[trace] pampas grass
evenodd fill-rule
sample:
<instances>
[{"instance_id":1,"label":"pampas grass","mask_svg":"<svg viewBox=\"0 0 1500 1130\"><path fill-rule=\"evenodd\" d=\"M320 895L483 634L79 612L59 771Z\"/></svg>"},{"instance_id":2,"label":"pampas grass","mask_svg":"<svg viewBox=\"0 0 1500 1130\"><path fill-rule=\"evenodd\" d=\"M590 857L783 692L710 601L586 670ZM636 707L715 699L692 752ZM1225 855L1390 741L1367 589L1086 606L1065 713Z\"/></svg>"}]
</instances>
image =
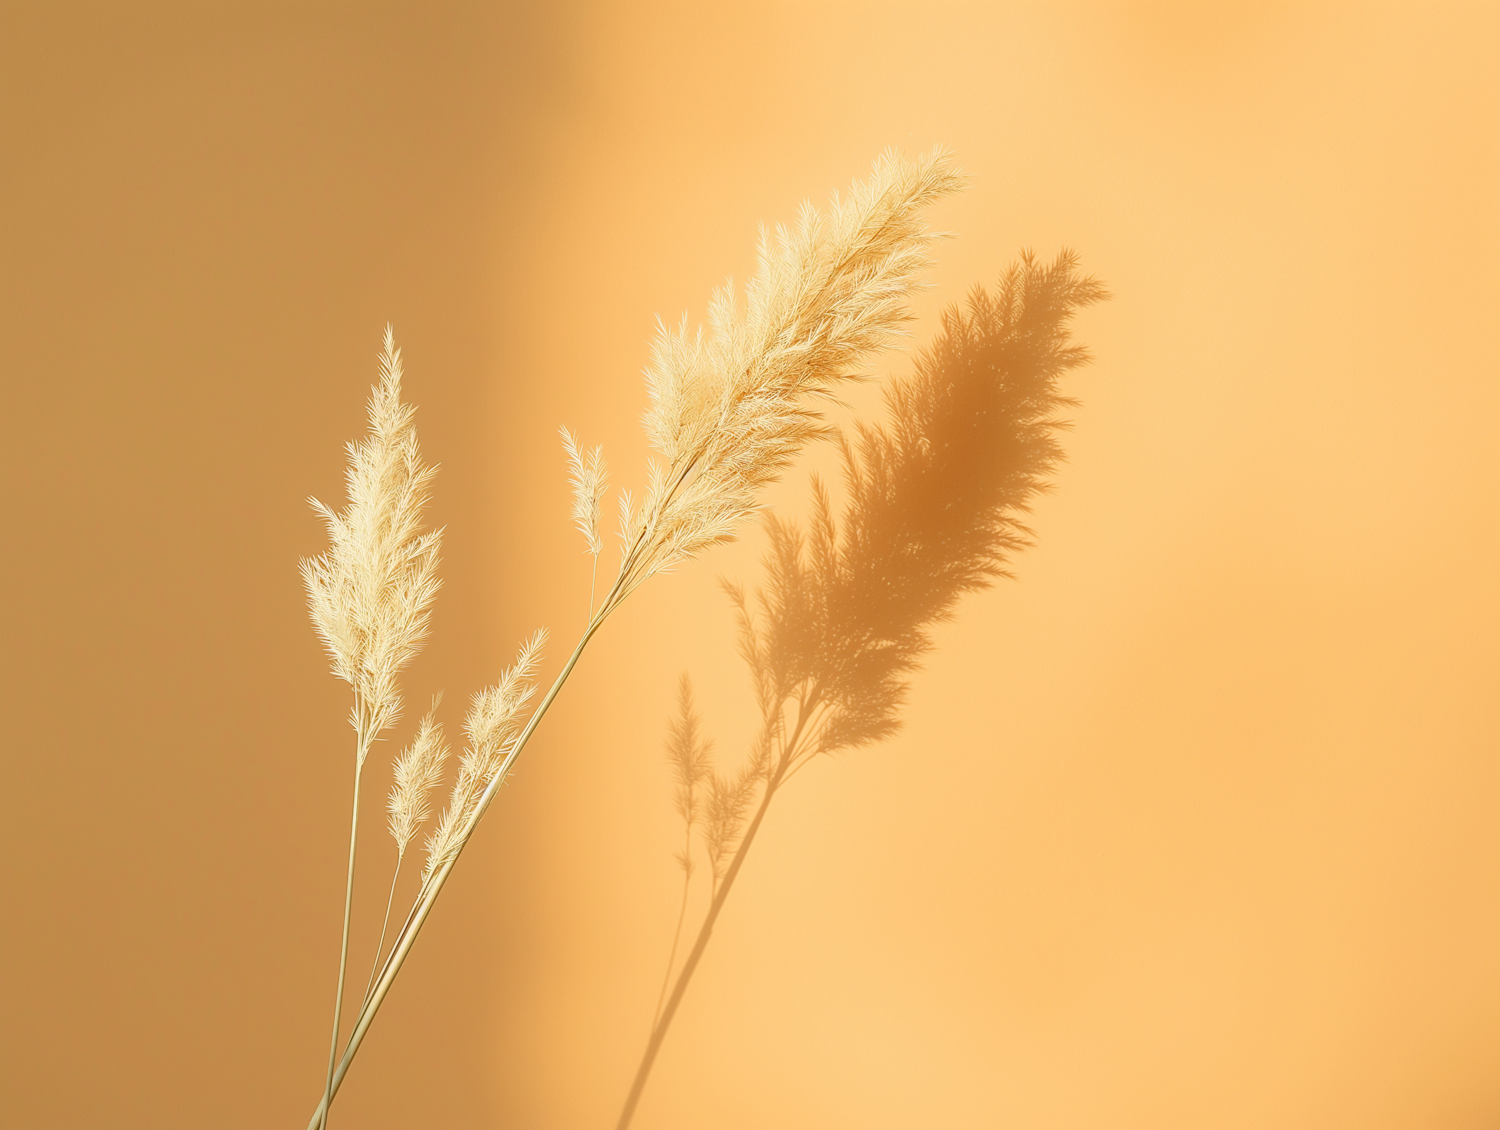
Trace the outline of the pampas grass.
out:
<instances>
[{"instance_id":1,"label":"pampas grass","mask_svg":"<svg viewBox=\"0 0 1500 1130\"><path fill-rule=\"evenodd\" d=\"M912 375L887 390L887 425L861 424L852 440L840 439L848 499L838 519L823 484L813 480L813 515L806 530L771 516L767 522L771 543L756 611L740 588L729 586L740 623L740 644L762 719L741 766L726 774L707 764L708 750L685 678L666 747L678 783L677 806L687 825L683 905L694 873L692 833L696 827L710 873L707 912L668 996L664 992L617 1127L629 1127L665 1036L773 799L790 778L818 755L875 743L896 731L909 677L930 648L931 626L951 618L959 598L1007 575L1012 556L1030 544L1031 533L1021 520L1063 456L1056 439L1060 411L1076 403L1058 393L1059 376L1087 361L1086 351L1068 340L1072 312L1107 297L1100 283L1076 274L1076 257L1066 252L1044 267L1026 253L992 293L976 289L966 306L948 310L935 343L917 358ZM684 917L681 913L666 976L670 982Z\"/></svg>"},{"instance_id":2,"label":"pampas grass","mask_svg":"<svg viewBox=\"0 0 1500 1130\"><path fill-rule=\"evenodd\" d=\"M400 402L401 359L388 328L379 383L371 395L369 438L350 448L348 508L336 515L317 504L329 528L330 549L303 566L315 629L329 651L335 673L355 689L356 767L343 937L330 1058L321 1101L309 1125L321 1128L348 1069L450 874L498 790L592 638L615 609L649 578L730 539L755 510L762 487L774 480L809 441L830 434L815 404L862 375L866 359L900 331L932 237L918 219L922 209L962 184L945 153L910 162L890 153L876 162L872 175L820 212L805 204L795 226L761 234L757 269L741 301L729 285L713 295L707 329L659 328L646 372L650 402L644 425L655 452L638 505L628 490L619 496L620 557L614 579L596 607L591 581L588 623L545 694L535 701L544 632L536 633L496 684L474 696L465 724L467 743L448 804L429 838L420 887L387 953L382 932L368 989L338 1056L358 831L360 774L372 740L401 717L398 676L424 639L433 595L440 532L418 533L432 471L418 456L411 409ZM388 810L398 850L396 878L407 847L429 815L428 797L447 756L434 710L396 763ZM597 567L604 545L600 522L609 478L601 448L585 451L566 427L561 432L574 494L573 518ZM745 804L715 785L707 795L702 817L726 845ZM687 785L690 822L697 818L699 776ZM723 878L728 848L711 858L715 875Z\"/></svg>"},{"instance_id":3,"label":"pampas grass","mask_svg":"<svg viewBox=\"0 0 1500 1130\"><path fill-rule=\"evenodd\" d=\"M412 422L413 410L400 402L401 359L388 325L380 360L381 376L369 402L369 438L349 448L346 507L336 513L315 499L309 501L327 525L330 547L323 555L300 563L313 624L328 652L334 674L350 684L354 694L350 720L356 735L352 815L339 970L323 1110L331 1098L346 975L360 808L360 777L373 740L400 718L402 703L396 676L415 656L427 632L429 612L439 586L436 573L442 531L419 532L434 469L423 464Z\"/></svg>"}]
</instances>

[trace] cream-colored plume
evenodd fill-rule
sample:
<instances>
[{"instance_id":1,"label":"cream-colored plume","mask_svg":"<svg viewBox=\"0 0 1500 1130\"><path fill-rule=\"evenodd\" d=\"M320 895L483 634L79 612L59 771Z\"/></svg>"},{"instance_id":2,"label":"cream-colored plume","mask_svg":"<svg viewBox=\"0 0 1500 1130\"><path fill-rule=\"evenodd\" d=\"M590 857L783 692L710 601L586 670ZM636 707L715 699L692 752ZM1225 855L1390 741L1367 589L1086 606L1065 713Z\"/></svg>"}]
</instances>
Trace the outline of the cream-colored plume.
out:
<instances>
[{"instance_id":1,"label":"cream-colored plume","mask_svg":"<svg viewBox=\"0 0 1500 1130\"><path fill-rule=\"evenodd\" d=\"M651 462L643 494L620 496L621 559L618 575L596 608L591 580L589 623L529 720L523 717L544 636L533 637L498 684L475 697L466 722L468 742L448 806L427 841L427 860L417 901L372 979L340 1067L335 1064L348 941L355 838L352 832L339 991L324 1097L309 1129L320 1128L343 1076L485 807L601 624L646 579L732 536L758 505L760 489L780 475L809 439L829 432L814 402L832 397L842 382L859 378L867 357L900 330L932 237L919 222L920 210L962 184L945 153L913 161L890 154L876 162L873 175L821 213L806 205L795 228L761 233L758 267L739 308L732 285L714 294L705 330L660 330L646 371L651 399L644 426L661 460ZM338 515L319 505L333 540L327 555L303 564L314 619L338 674L354 684L361 765L369 744L400 712L395 676L416 651L435 590L438 533L416 533L431 471L422 465L399 392L400 364L388 331L383 378L371 403L371 437L351 449L350 504ZM746 768L728 778L714 775L695 734L684 731L681 751L686 871L694 823L705 835L718 903L757 824L744 822L759 783L767 780L765 741ZM583 453L572 433L563 429L574 497L573 516L598 567L601 507L607 476L601 448ZM442 738L424 722L392 801L393 831L402 847L414 836L426 791L413 792ZM669 1024L677 997L662 1002L658 1030Z\"/></svg>"},{"instance_id":2,"label":"cream-colored plume","mask_svg":"<svg viewBox=\"0 0 1500 1130\"><path fill-rule=\"evenodd\" d=\"M521 648L517 660L496 685L475 694L464 725L469 742L460 762L460 773L437 829L427 840L427 862L423 877L424 881L457 853L472 830L479 800L492 780L502 771L512 742L523 726L522 709L535 693L534 675L547 632L539 631Z\"/></svg>"},{"instance_id":3,"label":"cream-colored plume","mask_svg":"<svg viewBox=\"0 0 1500 1130\"><path fill-rule=\"evenodd\" d=\"M717 291L710 306L708 330L660 329L646 370L652 404L644 420L648 436L666 463L653 464L644 504L621 533L630 549L622 571L621 596L651 575L730 537L756 506L759 489L777 476L809 439L826 431L809 399L828 398L841 381L858 378L865 355L885 345L908 317L907 304L932 236L919 224L919 210L962 186L946 155L937 151L925 159L909 162L889 153L876 162L873 175L821 213L805 204L796 228L762 232L757 273L748 285L742 313L731 285Z\"/></svg>"},{"instance_id":4,"label":"cream-colored plume","mask_svg":"<svg viewBox=\"0 0 1500 1130\"><path fill-rule=\"evenodd\" d=\"M389 830L396 841L398 852L398 864L411 840L430 815L429 793L441 781L449 750L444 738L442 724L435 719L436 702L433 709L423 718L412 741L396 760L393 770L393 783L387 805Z\"/></svg>"},{"instance_id":5,"label":"cream-colored plume","mask_svg":"<svg viewBox=\"0 0 1500 1130\"><path fill-rule=\"evenodd\" d=\"M608 474L601 446L595 446L584 456L574 436L567 427L561 427L560 432L568 458L570 477L574 494L574 508L572 514L575 524L585 538L589 553L597 557L603 546L600 530L601 502L607 486Z\"/></svg>"},{"instance_id":6,"label":"cream-colored plume","mask_svg":"<svg viewBox=\"0 0 1500 1130\"><path fill-rule=\"evenodd\" d=\"M334 673L351 684L356 696L351 721L360 737L361 761L376 735L399 719L402 704L396 677L416 654L427 632L430 607L440 584L436 572L442 530L419 533L434 469L423 464L412 422L414 410L400 401L401 359L387 325L381 359L381 378L370 394L368 438L348 446L347 503L338 513L314 499L309 500L326 523L331 545L323 555L300 562L313 623L330 656Z\"/></svg>"}]
</instances>

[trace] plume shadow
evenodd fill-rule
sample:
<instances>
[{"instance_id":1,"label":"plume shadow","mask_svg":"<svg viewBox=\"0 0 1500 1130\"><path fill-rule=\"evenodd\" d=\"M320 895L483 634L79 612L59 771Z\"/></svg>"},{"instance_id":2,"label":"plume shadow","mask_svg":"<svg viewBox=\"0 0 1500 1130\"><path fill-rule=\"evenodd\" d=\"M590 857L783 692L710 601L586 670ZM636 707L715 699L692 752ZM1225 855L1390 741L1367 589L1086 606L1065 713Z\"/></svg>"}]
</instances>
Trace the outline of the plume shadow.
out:
<instances>
[{"instance_id":1,"label":"plume shadow","mask_svg":"<svg viewBox=\"0 0 1500 1130\"><path fill-rule=\"evenodd\" d=\"M757 617L750 615L738 590L731 591L741 607L741 647L751 667L769 728L779 732L785 703L807 720L795 759L876 742L896 731L909 677L931 647L930 628L951 618L959 598L1009 575L1009 563L1033 538L1023 519L1064 456L1056 434L1068 426L1059 413L1078 404L1058 391L1060 377L1089 360L1087 351L1069 340L1069 323L1076 310L1108 297L1099 281L1078 275L1076 255L1065 250L1051 264L1039 264L1028 251L1003 275L993 292L980 288L945 312L937 339L917 357L911 375L894 383L887 393L887 424L862 424L840 441L848 500L837 517L824 485L814 480L813 514L805 528L770 515L767 520L771 543Z\"/></svg>"}]
</instances>

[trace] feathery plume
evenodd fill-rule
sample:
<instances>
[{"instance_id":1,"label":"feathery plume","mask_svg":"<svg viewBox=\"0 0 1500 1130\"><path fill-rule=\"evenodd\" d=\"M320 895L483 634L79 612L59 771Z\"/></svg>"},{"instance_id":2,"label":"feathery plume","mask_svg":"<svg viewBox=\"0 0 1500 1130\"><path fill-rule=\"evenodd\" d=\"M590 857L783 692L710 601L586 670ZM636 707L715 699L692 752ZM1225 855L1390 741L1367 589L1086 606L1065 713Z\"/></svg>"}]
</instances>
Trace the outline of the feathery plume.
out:
<instances>
[{"instance_id":1,"label":"feathery plume","mask_svg":"<svg viewBox=\"0 0 1500 1130\"><path fill-rule=\"evenodd\" d=\"M314 627L329 653L333 672L352 686L356 697L351 721L360 736L361 761L375 736L398 720L402 704L396 677L416 654L427 632L430 607L440 584L436 575L442 530L418 533L435 469L423 464L412 422L414 410L400 401L401 357L387 325L381 359L381 377L369 398L369 436L348 446L347 504L337 513L315 499L308 500L326 523L331 546L320 556L300 562Z\"/></svg>"},{"instance_id":2,"label":"feathery plume","mask_svg":"<svg viewBox=\"0 0 1500 1130\"><path fill-rule=\"evenodd\" d=\"M444 739L442 724L435 719L436 702L433 709L423 718L412 741L395 761L393 772L393 783L387 805L389 829L397 844L398 864L411 840L430 815L429 793L441 781L449 749Z\"/></svg>"},{"instance_id":3,"label":"feathery plume","mask_svg":"<svg viewBox=\"0 0 1500 1130\"><path fill-rule=\"evenodd\" d=\"M450 802L431 836L421 892L365 999L340 1066L331 1065L324 1097L312 1125L320 1125L353 1058L486 805L603 621L646 579L724 540L755 510L760 489L779 475L809 439L830 433L811 401L830 397L842 382L860 379L863 360L900 331L932 237L919 223L920 210L962 184L945 154L937 152L919 161L882 156L871 177L821 213L805 204L797 226L761 235L758 268L745 293L743 313L731 286L720 289L709 306L707 331L660 330L647 371L652 403L645 422L648 437L663 459L651 462L639 509L626 492L620 499L621 560L618 575L596 609L592 581L588 626L528 721L519 712L531 695L538 636L499 685L476 697L467 724L469 740ZM354 683L362 762L369 738L393 720L401 709L393 678L420 640L434 587L437 534L413 540L407 533L409 505L361 533L360 521L321 508L335 545L327 557L303 565L315 620L339 673ZM710 783L707 816L716 872L739 837L745 805L766 772L766 742L760 742L745 773ZM573 516L597 564L602 545L598 526L607 477L601 448L584 455L570 431L563 430L574 491ZM351 499L383 495L381 447L353 452L361 472L351 476ZM425 501L426 471L416 459L414 438L398 497ZM382 436L401 437L410 416L392 393L378 411ZM405 570L377 569L381 583L364 583L361 572L386 559L365 544L397 545ZM371 600L389 573L399 578L400 601ZM388 370L399 380L399 360L388 336Z\"/></svg>"},{"instance_id":4,"label":"feathery plume","mask_svg":"<svg viewBox=\"0 0 1500 1130\"><path fill-rule=\"evenodd\" d=\"M468 743L460 762L460 773L436 831L427 839L427 861L423 876L424 881L458 853L471 831L481 795L502 769L511 742L519 733L523 723L522 710L537 691L532 681L547 634L541 629L522 646L515 664L504 673L497 684L475 694L465 722Z\"/></svg>"},{"instance_id":5,"label":"feathery plume","mask_svg":"<svg viewBox=\"0 0 1500 1130\"><path fill-rule=\"evenodd\" d=\"M597 557L603 546L600 530L601 502L607 486L608 474L601 446L595 445L585 456L581 452L575 437L568 428L561 426L560 430L569 464L570 479L574 494L574 506L572 514L576 526L585 538L589 553Z\"/></svg>"},{"instance_id":6,"label":"feathery plume","mask_svg":"<svg viewBox=\"0 0 1500 1130\"><path fill-rule=\"evenodd\" d=\"M436 576L441 530L419 533L434 469L423 464L412 422L414 410L400 401L401 358L388 323L380 359L381 375L369 401L369 434L363 441L349 445L345 507L337 513L313 498L308 501L325 521L331 545L320 557L300 561L314 628L328 650L334 674L351 684L355 697L350 719L356 735L355 772L340 959L324 1097L320 1118L324 1122L335 1084L335 1063L346 977L359 821L361 772L374 739L400 717L402 702L396 676L415 656L427 631L430 607L440 584Z\"/></svg>"},{"instance_id":7,"label":"feathery plume","mask_svg":"<svg viewBox=\"0 0 1500 1130\"><path fill-rule=\"evenodd\" d=\"M884 346L909 318L906 301L927 261L925 250L932 237L917 220L921 208L961 187L962 179L941 151L914 162L889 153L876 162L872 177L834 200L825 215L805 204L796 227L761 233L757 272L748 285L742 313L732 285L717 290L710 305L708 331L659 328L646 374L652 403L644 421L648 437L665 462L651 464L643 506L622 531L629 548L622 567L617 600L650 576L733 536L738 525L755 509L760 488L777 477L808 440L828 433L820 414L808 401L832 396L839 383L858 378L866 355Z\"/></svg>"},{"instance_id":8,"label":"feathery plume","mask_svg":"<svg viewBox=\"0 0 1500 1130\"><path fill-rule=\"evenodd\" d=\"M621 545L621 554L622 560L628 556L630 549L630 540L635 527L634 512L634 500L633 493L628 489L623 489L618 497L619 515L618 535Z\"/></svg>"}]
</instances>

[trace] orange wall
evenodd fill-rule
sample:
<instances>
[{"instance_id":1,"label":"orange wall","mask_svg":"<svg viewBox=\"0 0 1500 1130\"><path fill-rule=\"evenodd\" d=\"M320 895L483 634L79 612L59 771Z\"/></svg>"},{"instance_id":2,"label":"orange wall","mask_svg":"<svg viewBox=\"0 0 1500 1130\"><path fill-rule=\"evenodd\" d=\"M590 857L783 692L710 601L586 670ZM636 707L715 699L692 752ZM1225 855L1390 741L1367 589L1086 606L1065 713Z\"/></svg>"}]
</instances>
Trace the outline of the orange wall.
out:
<instances>
[{"instance_id":1,"label":"orange wall","mask_svg":"<svg viewBox=\"0 0 1500 1130\"><path fill-rule=\"evenodd\" d=\"M1496 212L1500 9L1491 4L756 4L16 4L0 12L5 420L6 969L4 1123L21 1128L302 1127L319 1090L337 949L349 765L344 699L307 626L295 560L322 547L304 496L336 497L385 320L394 321L448 539L433 640L406 680L413 703L446 689L451 717L536 625L576 632L588 586L554 432L565 421L609 448L618 481L640 481L640 372L655 316L698 315L713 285L750 271L755 230L863 174L881 149L951 147L973 185L931 215L947 231L915 329L1027 247L1074 246L1116 296L1077 323L1097 362L1069 384L1085 403L1016 582L966 601L915 687L899 738L810 768L778 802L665 1050L635 1126L642 1130L994 1128L1025 1130L1480 1130L1500 1120L1500 765L1496 761ZM717 576L755 577L757 537L652 583L600 636L467 855L334 1109L336 1127L609 1127L649 1022L676 908L675 825L660 744L679 671L692 669L721 749L738 750L750 712ZM357 936L369 953L388 854L373 797Z\"/></svg>"}]
</instances>

